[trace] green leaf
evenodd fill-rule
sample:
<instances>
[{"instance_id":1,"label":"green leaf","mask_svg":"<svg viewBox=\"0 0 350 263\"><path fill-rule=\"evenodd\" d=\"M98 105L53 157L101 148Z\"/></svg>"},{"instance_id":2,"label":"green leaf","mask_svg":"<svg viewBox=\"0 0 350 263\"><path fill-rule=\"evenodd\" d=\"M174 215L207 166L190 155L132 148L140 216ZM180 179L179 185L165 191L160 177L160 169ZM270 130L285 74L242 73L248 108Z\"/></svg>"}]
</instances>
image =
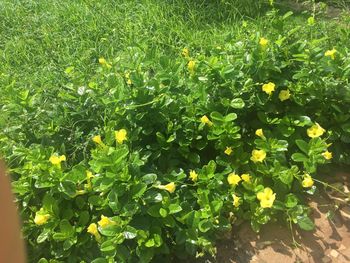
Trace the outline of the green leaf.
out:
<instances>
[{"instance_id":1,"label":"green leaf","mask_svg":"<svg viewBox=\"0 0 350 263\"><path fill-rule=\"evenodd\" d=\"M293 153L291 157L293 161L298 162L306 162L308 161L308 157L301 153Z\"/></svg>"},{"instance_id":2,"label":"green leaf","mask_svg":"<svg viewBox=\"0 0 350 263\"><path fill-rule=\"evenodd\" d=\"M107 259L103 258L97 258L92 261L90 262L93 263L108 263Z\"/></svg>"},{"instance_id":3,"label":"green leaf","mask_svg":"<svg viewBox=\"0 0 350 263\"><path fill-rule=\"evenodd\" d=\"M153 238L148 240L147 240L145 244L146 247L154 247L155 246L155 242Z\"/></svg>"},{"instance_id":4,"label":"green leaf","mask_svg":"<svg viewBox=\"0 0 350 263\"><path fill-rule=\"evenodd\" d=\"M203 169L206 175L213 175L215 173L216 169L216 165L215 161L211 160L207 165L203 166Z\"/></svg>"},{"instance_id":5,"label":"green leaf","mask_svg":"<svg viewBox=\"0 0 350 263\"><path fill-rule=\"evenodd\" d=\"M76 185L75 183L71 181L66 180L60 183L60 191L64 192L66 194L71 197L74 197L76 194Z\"/></svg>"},{"instance_id":6,"label":"green leaf","mask_svg":"<svg viewBox=\"0 0 350 263\"><path fill-rule=\"evenodd\" d=\"M135 185L131 188L131 193L133 197L134 198L138 198L142 196L146 190L147 189L147 185L143 183L139 183Z\"/></svg>"},{"instance_id":7,"label":"green leaf","mask_svg":"<svg viewBox=\"0 0 350 263\"><path fill-rule=\"evenodd\" d=\"M121 227L117 225L109 225L111 226L107 226L100 229L101 234L105 236L113 237L117 235L117 234L121 232Z\"/></svg>"},{"instance_id":8,"label":"green leaf","mask_svg":"<svg viewBox=\"0 0 350 263\"><path fill-rule=\"evenodd\" d=\"M69 237L73 235L75 231L73 226L70 224L68 220L65 219L60 222L60 231Z\"/></svg>"},{"instance_id":9,"label":"green leaf","mask_svg":"<svg viewBox=\"0 0 350 263\"><path fill-rule=\"evenodd\" d=\"M291 193L287 195L285 201L285 203L286 207L291 208L295 207L298 203L298 198L293 194Z\"/></svg>"},{"instance_id":10,"label":"green leaf","mask_svg":"<svg viewBox=\"0 0 350 263\"><path fill-rule=\"evenodd\" d=\"M307 126L311 126L313 123L310 118L311 117L305 116L298 116L293 122L295 125L303 127L307 125Z\"/></svg>"},{"instance_id":11,"label":"green leaf","mask_svg":"<svg viewBox=\"0 0 350 263\"><path fill-rule=\"evenodd\" d=\"M137 231L134 227L128 226L127 225L125 232L124 230L123 234L126 239L134 239L137 235Z\"/></svg>"},{"instance_id":12,"label":"green leaf","mask_svg":"<svg viewBox=\"0 0 350 263\"><path fill-rule=\"evenodd\" d=\"M115 250L116 248L113 242L113 240L108 240L104 242L103 242L100 247L100 250L103 252L110 252Z\"/></svg>"},{"instance_id":13,"label":"green leaf","mask_svg":"<svg viewBox=\"0 0 350 263\"><path fill-rule=\"evenodd\" d=\"M279 173L278 177L280 180L282 182L287 185L291 185L292 181L293 183L294 174L293 176L293 171L288 170L284 170Z\"/></svg>"},{"instance_id":14,"label":"green leaf","mask_svg":"<svg viewBox=\"0 0 350 263\"><path fill-rule=\"evenodd\" d=\"M154 255L154 250L153 248L149 248L143 247L138 246L136 250L136 254L138 255L139 259L139 263L147 263L151 262L152 259Z\"/></svg>"},{"instance_id":15,"label":"green leaf","mask_svg":"<svg viewBox=\"0 0 350 263\"><path fill-rule=\"evenodd\" d=\"M205 219L205 220L200 221L198 225L198 229L202 232L204 233L208 231L213 227L212 223L208 220Z\"/></svg>"},{"instance_id":16,"label":"green leaf","mask_svg":"<svg viewBox=\"0 0 350 263\"><path fill-rule=\"evenodd\" d=\"M220 200L215 200L211 202L210 205L211 209L213 214L218 214L220 211L223 205L223 202Z\"/></svg>"},{"instance_id":17,"label":"green leaf","mask_svg":"<svg viewBox=\"0 0 350 263\"><path fill-rule=\"evenodd\" d=\"M306 154L308 154L309 150L309 146L308 143L303 140L299 139L294 141L296 142L296 143L300 150L304 152Z\"/></svg>"},{"instance_id":18,"label":"green leaf","mask_svg":"<svg viewBox=\"0 0 350 263\"><path fill-rule=\"evenodd\" d=\"M210 114L210 115L213 121L214 120L221 122L224 122L224 116L218 112L215 111Z\"/></svg>"},{"instance_id":19,"label":"green leaf","mask_svg":"<svg viewBox=\"0 0 350 263\"><path fill-rule=\"evenodd\" d=\"M149 184L153 184L157 179L157 175L152 173L148 174L147 174L142 177L141 180L148 185Z\"/></svg>"},{"instance_id":20,"label":"green leaf","mask_svg":"<svg viewBox=\"0 0 350 263\"><path fill-rule=\"evenodd\" d=\"M160 208L159 210L159 214L163 217L165 218L168 214L167 210L163 208Z\"/></svg>"},{"instance_id":21,"label":"green leaf","mask_svg":"<svg viewBox=\"0 0 350 263\"><path fill-rule=\"evenodd\" d=\"M41 243L45 241L49 237L50 229L44 229L37 238L37 243Z\"/></svg>"},{"instance_id":22,"label":"green leaf","mask_svg":"<svg viewBox=\"0 0 350 263\"><path fill-rule=\"evenodd\" d=\"M225 122L231 122L237 119L237 114L235 113L231 113L227 115L226 115L224 119Z\"/></svg>"},{"instance_id":23,"label":"green leaf","mask_svg":"<svg viewBox=\"0 0 350 263\"><path fill-rule=\"evenodd\" d=\"M237 109L241 109L245 106L245 102L240 98L236 98L232 100L230 104L231 107Z\"/></svg>"},{"instance_id":24,"label":"green leaf","mask_svg":"<svg viewBox=\"0 0 350 263\"><path fill-rule=\"evenodd\" d=\"M251 222L251 227L253 231L257 233L260 232L261 225L258 223L256 219L252 219Z\"/></svg>"},{"instance_id":25,"label":"green leaf","mask_svg":"<svg viewBox=\"0 0 350 263\"><path fill-rule=\"evenodd\" d=\"M170 204L168 208L169 210L169 214L174 214L179 212L182 211L182 207L178 204Z\"/></svg>"},{"instance_id":26,"label":"green leaf","mask_svg":"<svg viewBox=\"0 0 350 263\"><path fill-rule=\"evenodd\" d=\"M96 206L101 206L103 202L103 199L99 196L97 196L93 195L95 196L90 196L88 199L88 201L91 205Z\"/></svg>"},{"instance_id":27,"label":"green leaf","mask_svg":"<svg viewBox=\"0 0 350 263\"><path fill-rule=\"evenodd\" d=\"M200 155L196 153L190 152L192 153L189 153L188 157L189 161L193 162L191 163L196 163L196 164L200 162Z\"/></svg>"},{"instance_id":28,"label":"green leaf","mask_svg":"<svg viewBox=\"0 0 350 263\"><path fill-rule=\"evenodd\" d=\"M315 226L312 220L306 215L302 215L297 218L297 223L301 229L308 231L314 230Z\"/></svg>"},{"instance_id":29,"label":"green leaf","mask_svg":"<svg viewBox=\"0 0 350 263\"><path fill-rule=\"evenodd\" d=\"M144 200L150 203L157 203L162 201L163 199L163 198L162 194L158 192L151 189L152 190L147 191L144 196Z\"/></svg>"},{"instance_id":30,"label":"green leaf","mask_svg":"<svg viewBox=\"0 0 350 263\"><path fill-rule=\"evenodd\" d=\"M63 241L67 239L68 237L63 233L54 233L56 234L52 234L54 235L52 236L54 240L59 241Z\"/></svg>"}]
</instances>

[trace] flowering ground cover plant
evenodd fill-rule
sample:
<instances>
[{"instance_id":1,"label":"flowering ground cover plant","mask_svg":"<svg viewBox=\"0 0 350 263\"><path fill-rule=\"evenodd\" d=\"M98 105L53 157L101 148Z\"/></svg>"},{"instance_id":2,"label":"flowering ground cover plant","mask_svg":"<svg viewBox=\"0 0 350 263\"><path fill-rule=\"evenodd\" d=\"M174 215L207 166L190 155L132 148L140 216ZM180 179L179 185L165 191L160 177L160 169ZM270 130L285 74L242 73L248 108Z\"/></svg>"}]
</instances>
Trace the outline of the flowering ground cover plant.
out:
<instances>
[{"instance_id":1,"label":"flowering ground cover plant","mask_svg":"<svg viewBox=\"0 0 350 263\"><path fill-rule=\"evenodd\" d=\"M247 22L243 22L240 39L228 38L222 45L208 48L178 46L173 57L165 55L154 56L154 50L135 47L115 57L96 55L89 75L82 75L77 67L71 65L64 70L65 82L57 89L41 94L22 89L2 105L2 123L14 116L19 116L20 133L14 123L0 132L1 153L7 158L14 179L13 186L18 198L24 225L23 232L28 241L30 262L155 262L174 259L198 257L206 253L215 254L215 240L228 231L237 220L247 220L257 233L264 224L279 221L308 231L314 228L306 195L314 194L322 183L317 174L317 168L333 161L340 163L349 162L350 115L347 108L350 97L350 48L344 44L350 35L340 27L335 40L312 32L317 25L303 20L304 27L290 23L291 13L281 16L272 11L264 19L274 29L261 34Z\"/></svg>"}]
</instances>

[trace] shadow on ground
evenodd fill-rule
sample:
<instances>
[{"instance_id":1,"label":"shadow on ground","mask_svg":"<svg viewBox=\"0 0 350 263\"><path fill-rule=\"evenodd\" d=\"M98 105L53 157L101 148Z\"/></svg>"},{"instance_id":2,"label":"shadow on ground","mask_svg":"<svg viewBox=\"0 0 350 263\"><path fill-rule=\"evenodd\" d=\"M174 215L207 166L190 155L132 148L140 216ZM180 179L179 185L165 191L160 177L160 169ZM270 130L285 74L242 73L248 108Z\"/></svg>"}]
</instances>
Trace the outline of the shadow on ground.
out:
<instances>
[{"instance_id":1,"label":"shadow on ground","mask_svg":"<svg viewBox=\"0 0 350 263\"><path fill-rule=\"evenodd\" d=\"M331 263L329 262L341 263L350 262L350 220L349 205L335 193L327 190L310 199L310 205L312 209L311 217L314 219L316 227L314 231L310 232L294 229L294 235L295 239L300 245L294 247L291 232L286 226L275 224L271 224L264 226L259 234L254 233L247 222L233 229L232 236L229 240L218 242L218 254L216 262L225 263L246 263L257 262L261 263L274 262L292 263L296 262L315 263ZM350 173L339 173L332 178L330 183L341 182L346 192L349 185L350 177Z\"/></svg>"}]
</instances>

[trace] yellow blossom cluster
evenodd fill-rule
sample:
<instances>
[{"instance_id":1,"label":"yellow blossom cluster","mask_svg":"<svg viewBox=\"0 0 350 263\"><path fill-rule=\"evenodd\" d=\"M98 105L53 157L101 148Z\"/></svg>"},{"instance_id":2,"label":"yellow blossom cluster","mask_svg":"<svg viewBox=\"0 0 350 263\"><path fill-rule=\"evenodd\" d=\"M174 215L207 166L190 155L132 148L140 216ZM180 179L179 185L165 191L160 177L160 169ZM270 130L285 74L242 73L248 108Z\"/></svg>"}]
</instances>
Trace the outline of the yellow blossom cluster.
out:
<instances>
[{"instance_id":1,"label":"yellow blossom cluster","mask_svg":"<svg viewBox=\"0 0 350 263\"><path fill-rule=\"evenodd\" d=\"M312 178L309 174L305 174L303 178L302 185L305 189L306 188L313 186L314 182Z\"/></svg>"},{"instance_id":2,"label":"yellow blossom cluster","mask_svg":"<svg viewBox=\"0 0 350 263\"><path fill-rule=\"evenodd\" d=\"M189 49L187 48L183 48L181 53L183 57L188 58L189 58Z\"/></svg>"},{"instance_id":3,"label":"yellow blossom cluster","mask_svg":"<svg viewBox=\"0 0 350 263\"><path fill-rule=\"evenodd\" d=\"M101 219L98 222L98 226L97 225L96 223L92 223L88 226L87 231L89 233L94 236L97 241L99 241L101 240L101 236L98 230L98 227L99 226L101 229L105 228L109 226L116 225L116 222L110 219L110 218L103 215L101 215Z\"/></svg>"},{"instance_id":4,"label":"yellow blossom cluster","mask_svg":"<svg viewBox=\"0 0 350 263\"><path fill-rule=\"evenodd\" d=\"M233 186L239 185L238 184L239 182L243 180L245 182L249 183L251 180L251 176L248 174L242 174L240 177L239 175L234 173L230 173L227 178L228 183Z\"/></svg>"},{"instance_id":5,"label":"yellow blossom cluster","mask_svg":"<svg viewBox=\"0 0 350 263\"><path fill-rule=\"evenodd\" d=\"M125 129L121 129L117 131L115 131L115 138L118 144L122 144L126 139L127 141L127 131Z\"/></svg>"},{"instance_id":6,"label":"yellow blossom cluster","mask_svg":"<svg viewBox=\"0 0 350 263\"><path fill-rule=\"evenodd\" d=\"M209 126L212 126L213 124L210 120L206 115L202 116L200 119L201 123L205 124Z\"/></svg>"},{"instance_id":7,"label":"yellow blossom cluster","mask_svg":"<svg viewBox=\"0 0 350 263\"><path fill-rule=\"evenodd\" d=\"M103 66L107 67L109 69L112 67L111 64L109 64L105 58L101 57L100 59L99 57L99 63Z\"/></svg>"},{"instance_id":8,"label":"yellow blossom cluster","mask_svg":"<svg viewBox=\"0 0 350 263\"><path fill-rule=\"evenodd\" d=\"M231 155L233 151L231 147L226 147L225 151L223 152L227 155L230 156Z\"/></svg>"},{"instance_id":9,"label":"yellow blossom cluster","mask_svg":"<svg viewBox=\"0 0 350 263\"><path fill-rule=\"evenodd\" d=\"M325 56L328 57L330 57L333 61L335 59L335 55L337 51L334 47L332 50L328 50L325 52Z\"/></svg>"},{"instance_id":10,"label":"yellow blossom cluster","mask_svg":"<svg viewBox=\"0 0 350 263\"><path fill-rule=\"evenodd\" d=\"M250 159L255 163L259 162L263 162L263 161L266 157L266 152L263 150L256 150L256 149L252 151L252 155Z\"/></svg>"},{"instance_id":11,"label":"yellow blossom cluster","mask_svg":"<svg viewBox=\"0 0 350 263\"><path fill-rule=\"evenodd\" d=\"M232 195L233 199L233 203L234 207L239 207L241 198L238 196L234 194Z\"/></svg>"},{"instance_id":12,"label":"yellow blossom cluster","mask_svg":"<svg viewBox=\"0 0 350 263\"><path fill-rule=\"evenodd\" d=\"M196 182L198 178L198 174L193 170L191 170L190 173L189 178L190 176L190 179L194 182Z\"/></svg>"},{"instance_id":13,"label":"yellow blossom cluster","mask_svg":"<svg viewBox=\"0 0 350 263\"><path fill-rule=\"evenodd\" d=\"M34 223L37 225L41 225L46 224L50 217L51 217L50 214L46 213L42 207L38 212L36 212L34 220Z\"/></svg>"},{"instance_id":14,"label":"yellow blossom cluster","mask_svg":"<svg viewBox=\"0 0 350 263\"><path fill-rule=\"evenodd\" d=\"M257 135L259 137L264 139L265 137L262 129L257 129L255 133L255 135Z\"/></svg>"},{"instance_id":15,"label":"yellow blossom cluster","mask_svg":"<svg viewBox=\"0 0 350 263\"><path fill-rule=\"evenodd\" d=\"M165 190L169 192L170 193L174 193L176 189L176 186L174 182L170 182L172 183L169 183L165 185L161 185L155 186L159 189Z\"/></svg>"},{"instance_id":16,"label":"yellow blossom cluster","mask_svg":"<svg viewBox=\"0 0 350 263\"><path fill-rule=\"evenodd\" d=\"M194 74L196 62L193 60L191 60L189 61L187 66L190 73L190 74Z\"/></svg>"},{"instance_id":17,"label":"yellow blossom cluster","mask_svg":"<svg viewBox=\"0 0 350 263\"><path fill-rule=\"evenodd\" d=\"M59 156L57 155L52 155L49 159L50 162L54 165L60 166L61 162L66 161L66 156L64 155Z\"/></svg>"},{"instance_id":18,"label":"yellow blossom cluster","mask_svg":"<svg viewBox=\"0 0 350 263\"><path fill-rule=\"evenodd\" d=\"M267 39L263 37L261 37L259 41L259 45L263 48L266 48L269 42L268 39Z\"/></svg>"},{"instance_id":19,"label":"yellow blossom cluster","mask_svg":"<svg viewBox=\"0 0 350 263\"><path fill-rule=\"evenodd\" d=\"M312 138L316 138L319 137L323 135L325 131L325 129L324 129L317 123L311 127L307 129L307 135Z\"/></svg>"},{"instance_id":20,"label":"yellow blossom cluster","mask_svg":"<svg viewBox=\"0 0 350 263\"><path fill-rule=\"evenodd\" d=\"M272 207L276 197L276 196L275 192L274 194L271 188L267 187L263 189L265 190L258 193L257 194L257 198L260 202L260 206L263 208L270 208Z\"/></svg>"}]
</instances>

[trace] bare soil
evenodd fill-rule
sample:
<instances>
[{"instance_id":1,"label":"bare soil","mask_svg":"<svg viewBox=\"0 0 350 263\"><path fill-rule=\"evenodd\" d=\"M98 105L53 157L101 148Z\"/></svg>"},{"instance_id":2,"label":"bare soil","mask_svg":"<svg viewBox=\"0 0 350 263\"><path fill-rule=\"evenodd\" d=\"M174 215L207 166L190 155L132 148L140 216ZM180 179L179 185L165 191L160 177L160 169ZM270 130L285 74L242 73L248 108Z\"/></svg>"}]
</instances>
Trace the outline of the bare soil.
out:
<instances>
[{"instance_id":1,"label":"bare soil","mask_svg":"<svg viewBox=\"0 0 350 263\"><path fill-rule=\"evenodd\" d=\"M347 198L328 188L310 199L310 204L312 208L312 212L311 216L314 220L316 226L315 230L311 232L303 231L295 227L294 234L295 240L301 245L297 246L293 245L292 235L290 230L286 225L270 224L264 226L259 234L252 231L248 223L244 223L238 227L234 227L230 239L219 242L217 247L218 251L216 262L221 263L270 263L274 262L293 263L297 262L316 263L343 263L350 262L350 207ZM349 192L350 173L339 172L329 180L329 183L336 184L345 192Z\"/></svg>"}]
</instances>

